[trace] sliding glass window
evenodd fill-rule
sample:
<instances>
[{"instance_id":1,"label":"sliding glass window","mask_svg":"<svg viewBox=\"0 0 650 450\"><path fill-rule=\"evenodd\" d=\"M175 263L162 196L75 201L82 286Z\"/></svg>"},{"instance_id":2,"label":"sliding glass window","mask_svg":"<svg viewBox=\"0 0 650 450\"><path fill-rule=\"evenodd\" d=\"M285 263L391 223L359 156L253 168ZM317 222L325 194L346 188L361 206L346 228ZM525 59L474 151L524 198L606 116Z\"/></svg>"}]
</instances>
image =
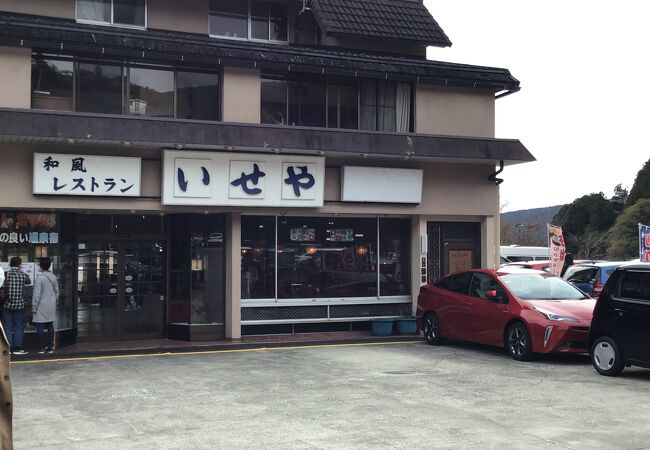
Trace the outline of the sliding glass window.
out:
<instances>
[{"instance_id":1,"label":"sliding glass window","mask_svg":"<svg viewBox=\"0 0 650 450\"><path fill-rule=\"evenodd\" d=\"M146 27L146 0L76 0L76 16L78 21L142 28Z\"/></svg>"},{"instance_id":2,"label":"sliding glass window","mask_svg":"<svg viewBox=\"0 0 650 450\"><path fill-rule=\"evenodd\" d=\"M381 296L410 296L410 221L406 219L299 217L269 217L247 216L242 218L242 299L270 299L377 298ZM274 244L277 235L277 254Z\"/></svg>"},{"instance_id":3,"label":"sliding glass window","mask_svg":"<svg viewBox=\"0 0 650 450\"><path fill-rule=\"evenodd\" d=\"M362 81L360 91L360 128L364 130L395 132L405 133L411 131L411 120L412 96L411 85L407 83L399 83L387 81Z\"/></svg>"},{"instance_id":4,"label":"sliding glass window","mask_svg":"<svg viewBox=\"0 0 650 450\"><path fill-rule=\"evenodd\" d=\"M130 115L215 121L220 120L220 95L219 74L215 72L203 72L190 70L176 71L171 67L135 65L130 67L128 63L95 62L80 60L72 57L68 58L34 54L32 60L32 108L37 109L63 110L107 114L126 114Z\"/></svg>"},{"instance_id":5,"label":"sliding glass window","mask_svg":"<svg viewBox=\"0 0 650 450\"><path fill-rule=\"evenodd\" d=\"M173 71L145 68L131 67L129 70L129 93L128 114L133 115L159 117L174 117L174 75Z\"/></svg>"},{"instance_id":6,"label":"sliding glass window","mask_svg":"<svg viewBox=\"0 0 650 450\"><path fill-rule=\"evenodd\" d=\"M176 114L176 118L214 121L219 120L220 116L219 81L219 75L215 73L181 72L176 72L176 99L177 97Z\"/></svg>"},{"instance_id":7,"label":"sliding glass window","mask_svg":"<svg viewBox=\"0 0 650 450\"><path fill-rule=\"evenodd\" d=\"M122 104L123 94L123 70L121 65L90 63L82 62L84 63L78 63L76 71L77 78L76 83L76 103L75 110L82 112L113 114L122 114L123 110Z\"/></svg>"},{"instance_id":8,"label":"sliding glass window","mask_svg":"<svg viewBox=\"0 0 650 450\"><path fill-rule=\"evenodd\" d=\"M211 36L235 39L249 39L273 42L288 42L288 12L286 3L280 0L273 1L263 0L210 0L210 12L209 31Z\"/></svg>"},{"instance_id":9,"label":"sliding glass window","mask_svg":"<svg viewBox=\"0 0 650 450\"><path fill-rule=\"evenodd\" d=\"M37 109L73 111L74 107L73 102L74 78L74 69L72 60L61 60L53 58L43 57L34 57L32 61L32 108Z\"/></svg>"}]
</instances>

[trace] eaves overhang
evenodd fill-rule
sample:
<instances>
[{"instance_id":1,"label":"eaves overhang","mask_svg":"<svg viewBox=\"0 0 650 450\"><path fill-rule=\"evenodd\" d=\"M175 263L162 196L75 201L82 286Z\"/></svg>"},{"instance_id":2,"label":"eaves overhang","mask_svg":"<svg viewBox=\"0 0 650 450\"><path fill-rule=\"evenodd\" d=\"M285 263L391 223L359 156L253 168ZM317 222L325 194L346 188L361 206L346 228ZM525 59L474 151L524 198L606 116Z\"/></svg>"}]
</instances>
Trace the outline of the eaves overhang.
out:
<instances>
[{"instance_id":1,"label":"eaves overhang","mask_svg":"<svg viewBox=\"0 0 650 450\"><path fill-rule=\"evenodd\" d=\"M492 164L502 161L507 165L536 161L534 157L519 140L401 133L389 133L349 130L297 127L257 124L192 121L177 119L149 118L79 113L16 109L0 109L0 142L22 144L40 144L102 146L138 148L199 149L219 151L246 151L250 152L325 155L329 157L391 159Z\"/></svg>"},{"instance_id":2,"label":"eaves overhang","mask_svg":"<svg viewBox=\"0 0 650 450\"><path fill-rule=\"evenodd\" d=\"M79 23L69 20L0 12L0 45L31 48L35 51L56 54L106 59L118 58L140 63L165 64L176 66L216 68L227 65L288 73L292 72L324 76L383 79L491 90L496 93L511 93L520 90L520 83L507 69L427 60L419 58L400 57L340 48L269 44L213 38L205 35L157 30L126 29Z\"/></svg>"}]
</instances>

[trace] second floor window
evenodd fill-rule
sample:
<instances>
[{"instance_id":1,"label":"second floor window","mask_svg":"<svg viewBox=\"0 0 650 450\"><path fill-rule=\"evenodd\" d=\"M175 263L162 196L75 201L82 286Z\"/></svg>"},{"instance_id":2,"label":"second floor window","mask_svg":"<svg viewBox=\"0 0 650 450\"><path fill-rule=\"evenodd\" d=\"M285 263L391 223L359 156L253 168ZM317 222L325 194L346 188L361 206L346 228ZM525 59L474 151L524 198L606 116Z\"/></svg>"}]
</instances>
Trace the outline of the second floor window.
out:
<instances>
[{"instance_id":1,"label":"second floor window","mask_svg":"<svg viewBox=\"0 0 650 450\"><path fill-rule=\"evenodd\" d=\"M210 0L210 32L211 36L239 39L247 39L277 42L288 42L288 15L286 3L280 1L258 0Z\"/></svg>"},{"instance_id":2,"label":"second floor window","mask_svg":"<svg viewBox=\"0 0 650 450\"><path fill-rule=\"evenodd\" d=\"M135 27L142 28L146 28L146 0L76 0L76 16L78 21L113 25Z\"/></svg>"},{"instance_id":3,"label":"second floor window","mask_svg":"<svg viewBox=\"0 0 650 450\"><path fill-rule=\"evenodd\" d=\"M32 63L32 107L36 109L73 111L94 113L173 118L214 121L219 120L220 107L219 74L215 72L203 72L184 69L175 71L172 67L129 65L121 62L106 62L79 60L72 58L53 57L35 54Z\"/></svg>"}]
</instances>

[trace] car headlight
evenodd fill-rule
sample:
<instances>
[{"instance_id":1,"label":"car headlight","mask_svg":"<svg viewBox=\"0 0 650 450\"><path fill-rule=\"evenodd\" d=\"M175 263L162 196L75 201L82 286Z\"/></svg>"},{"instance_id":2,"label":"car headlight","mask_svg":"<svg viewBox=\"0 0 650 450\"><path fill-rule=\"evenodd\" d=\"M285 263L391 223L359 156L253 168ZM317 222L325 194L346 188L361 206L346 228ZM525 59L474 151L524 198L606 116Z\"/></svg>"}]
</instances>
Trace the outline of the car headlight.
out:
<instances>
[{"instance_id":1,"label":"car headlight","mask_svg":"<svg viewBox=\"0 0 650 450\"><path fill-rule=\"evenodd\" d=\"M549 320L554 321L565 322L569 322L574 323L579 321L574 318L566 316L561 315L544 309L537 306L533 306L535 310L540 313Z\"/></svg>"}]
</instances>

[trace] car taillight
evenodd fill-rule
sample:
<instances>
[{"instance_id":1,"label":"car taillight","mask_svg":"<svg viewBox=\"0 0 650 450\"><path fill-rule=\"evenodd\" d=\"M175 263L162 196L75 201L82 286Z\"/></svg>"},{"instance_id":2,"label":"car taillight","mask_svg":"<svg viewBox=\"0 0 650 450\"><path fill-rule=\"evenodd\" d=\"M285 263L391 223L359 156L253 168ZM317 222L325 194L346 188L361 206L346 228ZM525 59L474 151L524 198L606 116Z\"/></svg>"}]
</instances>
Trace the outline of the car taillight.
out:
<instances>
[{"instance_id":1,"label":"car taillight","mask_svg":"<svg viewBox=\"0 0 650 450\"><path fill-rule=\"evenodd\" d=\"M604 284L599 280L594 283L594 285L591 297L592 296L594 298L598 298L600 295L604 287Z\"/></svg>"}]
</instances>

